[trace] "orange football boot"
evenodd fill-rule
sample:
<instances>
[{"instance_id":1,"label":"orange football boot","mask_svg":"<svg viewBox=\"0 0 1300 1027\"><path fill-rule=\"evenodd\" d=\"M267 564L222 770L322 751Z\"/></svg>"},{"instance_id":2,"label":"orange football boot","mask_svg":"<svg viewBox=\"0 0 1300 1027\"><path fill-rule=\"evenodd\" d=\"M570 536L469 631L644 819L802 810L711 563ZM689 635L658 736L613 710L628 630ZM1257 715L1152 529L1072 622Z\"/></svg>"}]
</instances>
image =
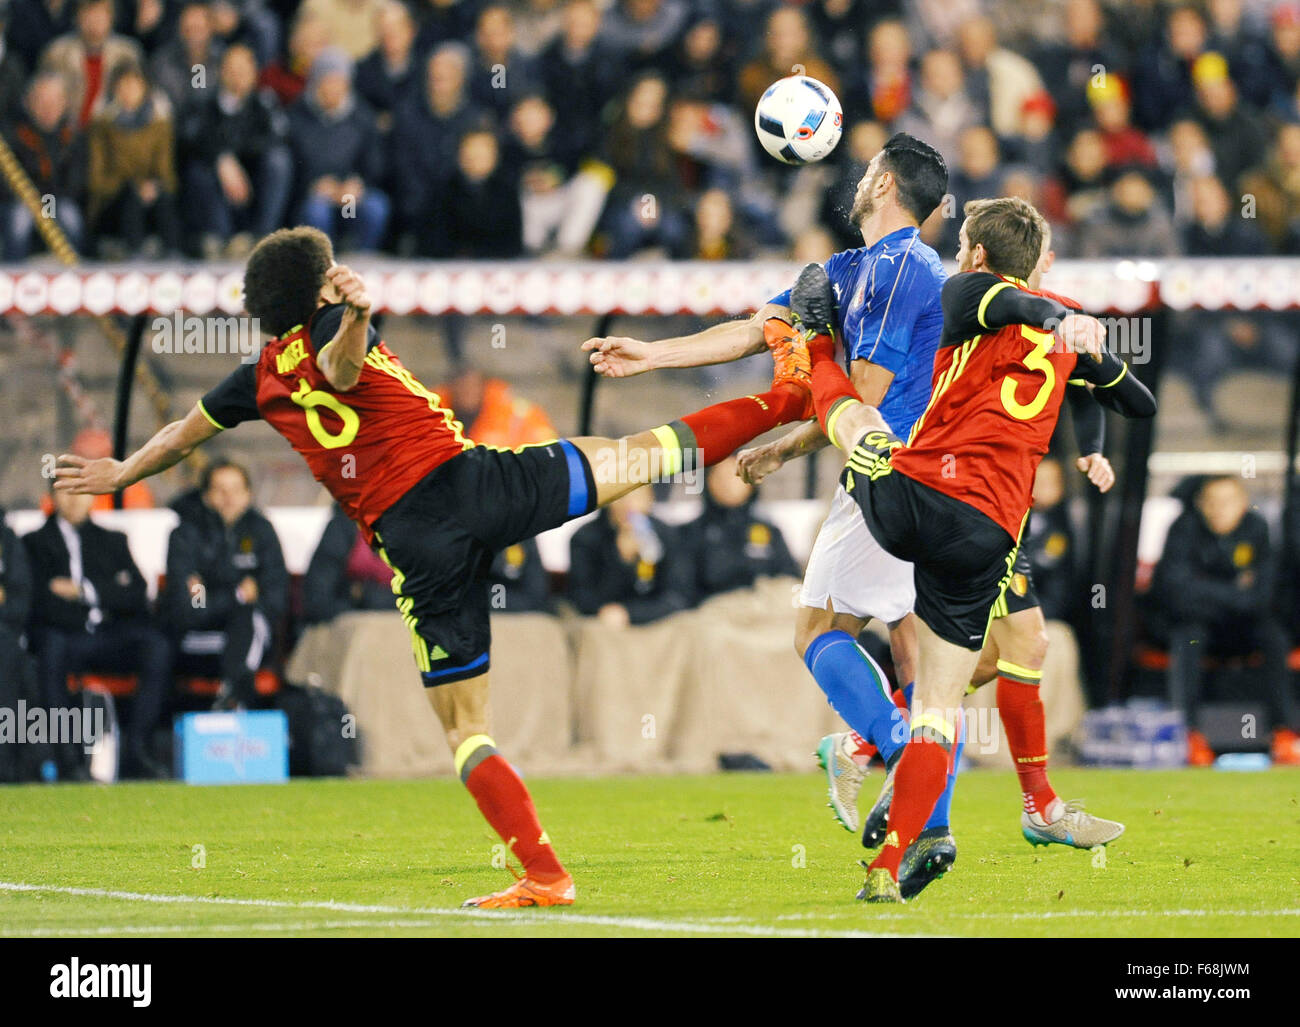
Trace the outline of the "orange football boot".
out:
<instances>
[{"instance_id":1,"label":"orange football boot","mask_svg":"<svg viewBox=\"0 0 1300 1027\"><path fill-rule=\"evenodd\" d=\"M572 876L567 874L563 878L551 883L543 883L524 877L503 891L467 900L462 906L483 909L502 909L570 905L574 902L576 895Z\"/></svg>"},{"instance_id":2,"label":"orange football boot","mask_svg":"<svg viewBox=\"0 0 1300 1027\"><path fill-rule=\"evenodd\" d=\"M773 359L774 367L772 385L774 389L783 385L792 385L802 391L806 398L804 410L797 419L806 420L816 415L811 392L812 370L812 361L807 342L789 323L773 316L764 322L764 339Z\"/></svg>"}]
</instances>

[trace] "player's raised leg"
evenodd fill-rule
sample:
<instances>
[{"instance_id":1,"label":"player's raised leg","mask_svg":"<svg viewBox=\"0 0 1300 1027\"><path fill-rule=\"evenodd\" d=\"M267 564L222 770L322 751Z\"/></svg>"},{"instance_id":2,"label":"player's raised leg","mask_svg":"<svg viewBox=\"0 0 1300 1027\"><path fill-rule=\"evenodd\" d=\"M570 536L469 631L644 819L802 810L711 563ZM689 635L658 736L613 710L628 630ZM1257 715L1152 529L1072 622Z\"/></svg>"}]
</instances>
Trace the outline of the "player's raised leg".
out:
<instances>
[{"instance_id":1,"label":"player's raised leg","mask_svg":"<svg viewBox=\"0 0 1300 1027\"><path fill-rule=\"evenodd\" d=\"M580 437L567 440L583 454L590 466L596 489L596 505L604 506L646 483L695 472L722 460L754 438L774 428L811 416L810 359L806 345L789 323L773 317L764 324L764 336L774 360L773 383L768 391L715 404L664 425L621 438Z\"/></svg>"}]
</instances>

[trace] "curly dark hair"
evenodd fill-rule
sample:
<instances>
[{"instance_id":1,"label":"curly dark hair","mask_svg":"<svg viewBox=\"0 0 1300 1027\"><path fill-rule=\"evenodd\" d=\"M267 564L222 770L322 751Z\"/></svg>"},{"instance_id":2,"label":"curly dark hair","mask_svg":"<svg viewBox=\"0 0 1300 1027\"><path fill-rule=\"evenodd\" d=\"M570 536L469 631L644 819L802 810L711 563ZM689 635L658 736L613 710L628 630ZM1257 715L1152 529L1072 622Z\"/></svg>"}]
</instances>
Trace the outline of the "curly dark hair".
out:
<instances>
[{"instance_id":1,"label":"curly dark hair","mask_svg":"<svg viewBox=\"0 0 1300 1027\"><path fill-rule=\"evenodd\" d=\"M333 252L329 237L315 228L301 226L274 231L261 240L249 255L244 274L244 300L247 313L259 321L262 329L274 336L279 336L300 325L306 324L317 307L326 272L333 262Z\"/></svg>"}]
</instances>

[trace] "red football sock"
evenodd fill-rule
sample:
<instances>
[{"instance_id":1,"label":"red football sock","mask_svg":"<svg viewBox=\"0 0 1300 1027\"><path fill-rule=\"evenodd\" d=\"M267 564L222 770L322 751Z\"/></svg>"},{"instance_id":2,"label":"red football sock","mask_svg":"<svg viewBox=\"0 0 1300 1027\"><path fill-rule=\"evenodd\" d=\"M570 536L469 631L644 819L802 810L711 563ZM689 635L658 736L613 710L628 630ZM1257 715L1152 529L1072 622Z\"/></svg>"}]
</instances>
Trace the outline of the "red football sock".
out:
<instances>
[{"instance_id":1,"label":"red football sock","mask_svg":"<svg viewBox=\"0 0 1300 1027\"><path fill-rule=\"evenodd\" d=\"M1057 796L1048 779L1045 715L1038 685L1019 681L1000 675L997 680L997 704L1022 791L1025 811L1044 815Z\"/></svg>"},{"instance_id":2,"label":"red football sock","mask_svg":"<svg viewBox=\"0 0 1300 1027\"><path fill-rule=\"evenodd\" d=\"M807 392L794 384L782 384L762 394L747 396L713 405L688 415L672 425L684 450L694 448L698 453L698 466L710 466L723 460L741 446L767 431L802 418L807 400ZM682 437L685 433L678 430L678 425L685 425L691 437Z\"/></svg>"},{"instance_id":3,"label":"red football sock","mask_svg":"<svg viewBox=\"0 0 1300 1027\"><path fill-rule=\"evenodd\" d=\"M549 839L541 825L531 798L523 782L505 759L494 752L471 769L463 781L484 817L523 865L527 877L542 883L551 883L564 877L567 873L555 854Z\"/></svg>"},{"instance_id":4,"label":"red football sock","mask_svg":"<svg viewBox=\"0 0 1300 1027\"><path fill-rule=\"evenodd\" d=\"M814 405L818 419L825 431L827 421L839 404L848 400L861 402L859 395L846 374L832 358L814 361L812 371L812 392Z\"/></svg>"},{"instance_id":5,"label":"red football sock","mask_svg":"<svg viewBox=\"0 0 1300 1027\"><path fill-rule=\"evenodd\" d=\"M929 737L914 734L905 746L896 770L894 797L889 812L886 842L869 869L885 867L897 881L900 862L907 848L923 829L947 783L950 758L948 748Z\"/></svg>"}]
</instances>

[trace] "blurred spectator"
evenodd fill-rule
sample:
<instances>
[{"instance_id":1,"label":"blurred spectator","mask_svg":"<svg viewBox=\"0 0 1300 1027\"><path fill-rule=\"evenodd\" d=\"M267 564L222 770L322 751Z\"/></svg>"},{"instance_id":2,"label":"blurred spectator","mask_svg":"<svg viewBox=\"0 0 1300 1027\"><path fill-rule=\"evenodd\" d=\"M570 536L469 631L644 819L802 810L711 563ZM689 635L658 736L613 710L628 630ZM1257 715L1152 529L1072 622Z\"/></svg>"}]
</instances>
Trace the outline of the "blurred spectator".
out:
<instances>
[{"instance_id":1,"label":"blurred spectator","mask_svg":"<svg viewBox=\"0 0 1300 1027\"><path fill-rule=\"evenodd\" d=\"M1282 252L1293 255L1300 254L1300 124L1286 124L1281 126L1270 156L1265 166L1254 173L1247 174L1242 181L1243 192L1254 195L1257 200L1260 225L1276 248Z\"/></svg>"},{"instance_id":2,"label":"blurred spectator","mask_svg":"<svg viewBox=\"0 0 1300 1027\"><path fill-rule=\"evenodd\" d=\"M395 187L400 198L398 232L410 236L413 249L427 255L447 248L446 227L440 220L444 192L455 170L461 137L481 122L483 114L468 102L466 86L470 55L467 48L457 42L441 45L425 62L419 99L410 99L396 111L392 141Z\"/></svg>"},{"instance_id":3,"label":"blurred spectator","mask_svg":"<svg viewBox=\"0 0 1300 1027\"><path fill-rule=\"evenodd\" d=\"M683 542L690 548L689 562L694 569L694 602L701 602L715 595L752 586L759 577L800 576L800 570L790 553L780 529L755 514L756 490L737 475L737 459L733 456L707 469L703 513L680 529Z\"/></svg>"},{"instance_id":4,"label":"blurred spectator","mask_svg":"<svg viewBox=\"0 0 1300 1027\"><path fill-rule=\"evenodd\" d=\"M378 17L383 8L384 0L303 0L301 11L319 17L324 24L330 46L342 49L354 60L359 60L372 51L378 43Z\"/></svg>"},{"instance_id":5,"label":"blurred spectator","mask_svg":"<svg viewBox=\"0 0 1300 1027\"><path fill-rule=\"evenodd\" d=\"M553 42L562 31L564 20L564 0L524 0L512 6L519 51L529 58L535 58Z\"/></svg>"},{"instance_id":6,"label":"blurred spectator","mask_svg":"<svg viewBox=\"0 0 1300 1027\"><path fill-rule=\"evenodd\" d=\"M1079 226L1105 207L1107 199L1107 172L1105 147L1100 134L1094 129L1085 129L1075 135L1067 148L1061 183L1065 196L1061 212L1069 223ZM1058 212L1054 208L1047 213L1053 220Z\"/></svg>"},{"instance_id":7,"label":"blurred spectator","mask_svg":"<svg viewBox=\"0 0 1300 1027\"><path fill-rule=\"evenodd\" d=\"M222 46L215 41L211 10L206 0L190 0L180 10L176 36L161 46L152 56L149 67L153 82L168 98L175 112L180 113L192 102L200 101L209 94L210 79L216 79Z\"/></svg>"},{"instance_id":8,"label":"blurred spectator","mask_svg":"<svg viewBox=\"0 0 1300 1027\"><path fill-rule=\"evenodd\" d=\"M1057 108L1059 124L1070 127L1084 123L1091 113L1086 99L1089 83L1097 81L1098 74L1111 74L1125 63L1117 47L1106 34L1103 10L1098 0L1066 0L1062 14L1066 38L1060 43L1051 42L1040 46L1033 54L1037 69Z\"/></svg>"},{"instance_id":9,"label":"blurred spectator","mask_svg":"<svg viewBox=\"0 0 1300 1027\"><path fill-rule=\"evenodd\" d=\"M226 46L241 42L251 48L261 66L267 65L281 53L281 25L279 17L263 5L263 0L212 0L213 25L216 38Z\"/></svg>"},{"instance_id":10,"label":"blurred spectator","mask_svg":"<svg viewBox=\"0 0 1300 1027\"><path fill-rule=\"evenodd\" d=\"M1249 22L1244 15L1244 0L1209 0L1207 7L1210 28L1209 49L1221 54L1227 59L1231 74L1245 102L1256 108L1266 107L1270 101L1274 85L1271 75L1269 46L1266 36L1260 27Z\"/></svg>"},{"instance_id":11,"label":"blurred spectator","mask_svg":"<svg viewBox=\"0 0 1300 1027\"><path fill-rule=\"evenodd\" d=\"M881 4L865 0L817 0L810 7L813 31L821 42L823 54L835 69L839 80L846 85L860 74L862 62L862 48L872 21L882 16Z\"/></svg>"},{"instance_id":12,"label":"blurred spectator","mask_svg":"<svg viewBox=\"0 0 1300 1027\"><path fill-rule=\"evenodd\" d=\"M256 90L257 70L252 50L241 44L231 45L222 58L218 88L184 114L180 126L180 145L185 158L183 173L188 222L204 241L204 256L213 257L223 250L234 260L246 256L255 240L281 226L293 181L293 165L285 140L284 118Z\"/></svg>"},{"instance_id":13,"label":"blurred spectator","mask_svg":"<svg viewBox=\"0 0 1300 1027\"><path fill-rule=\"evenodd\" d=\"M693 189L723 189L741 218L745 228L761 240L778 244L784 241L777 220L777 197L767 178L760 173L753 138L752 119L742 119L733 106L680 96L670 106L667 143L683 160L684 173Z\"/></svg>"},{"instance_id":14,"label":"blurred spectator","mask_svg":"<svg viewBox=\"0 0 1300 1027\"><path fill-rule=\"evenodd\" d=\"M452 41L467 41L471 37L479 5L478 0L414 0L418 27L416 49L417 54L426 54L445 43Z\"/></svg>"},{"instance_id":15,"label":"blurred spectator","mask_svg":"<svg viewBox=\"0 0 1300 1027\"><path fill-rule=\"evenodd\" d=\"M510 106L541 84L533 60L525 56L516 46L514 20L509 8L499 3L482 8L474 33L475 59L469 81L471 101L494 114L501 126L507 121Z\"/></svg>"},{"instance_id":16,"label":"blurred spectator","mask_svg":"<svg viewBox=\"0 0 1300 1027\"><path fill-rule=\"evenodd\" d=\"M802 265L812 262L824 263L836 252L845 247L837 243L827 230L817 225L802 229L797 235L789 250L789 258L792 263ZM859 233L858 243L861 244L861 237Z\"/></svg>"},{"instance_id":17,"label":"blurred spectator","mask_svg":"<svg viewBox=\"0 0 1300 1027\"><path fill-rule=\"evenodd\" d=\"M925 54L922 59L918 90L914 92L911 106L896 122L896 129L923 139L939 151L949 165L957 163L959 149L958 141L966 127L981 124L982 118L966 89L960 60L955 53L945 50L934 50Z\"/></svg>"},{"instance_id":18,"label":"blurred spectator","mask_svg":"<svg viewBox=\"0 0 1300 1027\"><path fill-rule=\"evenodd\" d=\"M671 250L682 245L688 228L683 209L683 185L667 142L666 119L667 83L657 74L645 74L632 85L619 115L605 135L604 159L617 176L604 212L608 238L608 257L624 259L645 246L657 244Z\"/></svg>"},{"instance_id":19,"label":"blurred spectator","mask_svg":"<svg viewBox=\"0 0 1300 1027\"><path fill-rule=\"evenodd\" d=\"M287 610L289 578L278 538L269 520L253 507L248 472L239 464L218 460L205 468L199 489L181 496L173 505L181 520L168 539L166 588L160 599L160 613L175 637L181 671L221 677L222 687L216 703L218 709L256 706L255 672L268 662L275 633Z\"/></svg>"},{"instance_id":20,"label":"blurred spectator","mask_svg":"<svg viewBox=\"0 0 1300 1027\"><path fill-rule=\"evenodd\" d=\"M1032 567L1034 585L1045 618L1049 620L1070 620L1078 601L1074 529L1070 519L1066 494L1065 473L1060 460L1048 455L1039 463L1034 480L1031 513L1026 528L1023 545Z\"/></svg>"},{"instance_id":21,"label":"blurred spectator","mask_svg":"<svg viewBox=\"0 0 1300 1027\"><path fill-rule=\"evenodd\" d=\"M535 539L528 539L507 547L496 555L488 573L491 608L506 613L552 613L552 605L549 597L550 587L548 574L542 563Z\"/></svg>"},{"instance_id":22,"label":"blurred spectator","mask_svg":"<svg viewBox=\"0 0 1300 1027\"><path fill-rule=\"evenodd\" d=\"M1001 195L1001 160L997 139L989 128L975 124L960 133L957 158L949 165L952 169L949 182L953 211L960 212L968 200ZM947 217L942 219L942 227L936 245L944 255L955 253L958 245L958 234L962 223L960 217Z\"/></svg>"},{"instance_id":23,"label":"blurred spectator","mask_svg":"<svg viewBox=\"0 0 1300 1027\"><path fill-rule=\"evenodd\" d=\"M1199 9L1189 4L1172 7L1168 14L1161 40L1150 43L1138 57L1134 69L1133 90L1135 123L1144 130L1157 131L1167 124L1185 107L1192 92L1192 65L1206 50L1208 32L1204 18Z\"/></svg>"},{"instance_id":24,"label":"blurred spectator","mask_svg":"<svg viewBox=\"0 0 1300 1027\"><path fill-rule=\"evenodd\" d=\"M1205 129L1215 156L1216 173L1230 192L1236 192L1241 174L1262 163L1266 153L1268 137L1261 117L1239 102L1235 85L1228 76L1227 64L1220 54L1208 53L1199 57L1194 66L1195 93L1198 107L1198 117Z\"/></svg>"},{"instance_id":25,"label":"blurred spectator","mask_svg":"<svg viewBox=\"0 0 1300 1027\"><path fill-rule=\"evenodd\" d=\"M601 510L596 518L578 529L570 540L569 596L581 614L599 617L602 622L614 628L649 623L689 607L691 602L694 572L687 547L680 544L673 530L650 514L652 495L650 488L639 488Z\"/></svg>"},{"instance_id":26,"label":"blurred spectator","mask_svg":"<svg viewBox=\"0 0 1300 1027\"><path fill-rule=\"evenodd\" d=\"M735 94L736 74L733 45L724 39L721 24L716 18L706 16L695 19L674 51L671 66L671 80L675 83L678 94L689 98L731 104Z\"/></svg>"},{"instance_id":27,"label":"blurred spectator","mask_svg":"<svg viewBox=\"0 0 1300 1027\"><path fill-rule=\"evenodd\" d=\"M1119 257L1141 257L1158 258L1175 256L1178 251L1178 242L1172 221L1152 183L1148 171L1139 167L1119 168L1110 187L1108 202L1088 218L1078 229L1078 256L1088 258Z\"/></svg>"},{"instance_id":28,"label":"blurred spectator","mask_svg":"<svg viewBox=\"0 0 1300 1027\"><path fill-rule=\"evenodd\" d=\"M541 405L516 395L508 383L500 379L487 377L477 368L466 366L450 382L434 389L446 405L455 410L465 428L464 435L477 443L507 448L512 448L553 440L559 436Z\"/></svg>"},{"instance_id":29,"label":"blurred spectator","mask_svg":"<svg viewBox=\"0 0 1300 1027\"><path fill-rule=\"evenodd\" d=\"M738 85L738 99L744 110L753 112L765 91L777 80L795 74L797 65L804 75L820 80L839 96L841 89L838 77L828 63L817 54L806 17L801 9L794 7L779 7L768 17L763 52L741 70Z\"/></svg>"},{"instance_id":30,"label":"blurred spectator","mask_svg":"<svg viewBox=\"0 0 1300 1027\"><path fill-rule=\"evenodd\" d=\"M594 154L600 148L601 115L622 78L623 70L617 51L599 35L601 13L594 0L567 0L563 10L562 32L543 53L538 62L545 90L556 115L557 130L573 141L574 148L585 156Z\"/></svg>"},{"instance_id":31,"label":"blurred spectator","mask_svg":"<svg viewBox=\"0 0 1300 1027\"><path fill-rule=\"evenodd\" d=\"M903 23L892 19L878 22L869 34L867 67L855 108L863 116L890 126L912 103L911 41Z\"/></svg>"},{"instance_id":32,"label":"blurred spectator","mask_svg":"<svg viewBox=\"0 0 1300 1027\"><path fill-rule=\"evenodd\" d=\"M302 583L303 621L309 625L327 622L342 614L356 610L394 610L395 600L391 585L392 569L367 545L356 524L335 504L322 536L312 556Z\"/></svg>"},{"instance_id":33,"label":"blurred spectator","mask_svg":"<svg viewBox=\"0 0 1300 1027\"><path fill-rule=\"evenodd\" d=\"M85 142L68 110L66 85L63 77L52 71L36 75L27 90L24 112L4 132L5 138L44 203L50 205L53 218L75 249L81 249L84 243L85 226L83 211L87 169ZM4 227L4 260L23 261L30 253L36 230L35 217L17 197L11 195L5 202Z\"/></svg>"},{"instance_id":34,"label":"blurred spectator","mask_svg":"<svg viewBox=\"0 0 1300 1027\"><path fill-rule=\"evenodd\" d=\"M608 175L602 170L580 165L581 154L573 148L574 140L556 130L556 112L542 95L534 94L521 100L510 113L510 135L504 158L506 166L516 169L520 177L520 198L522 213L522 236L525 249L531 254L556 253L575 258L584 250L600 217L608 187Z\"/></svg>"},{"instance_id":35,"label":"blurred spectator","mask_svg":"<svg viewBox=\"0 0 1300 1027\"><path fill-rule=\"evenodd\" d=\"M499 144L495 133L485 127L467 132L460 140L455 170L441 197L442 203L439 220L446 232L431 256L482 259L504 259L520 257L523 252L523 220L519 180L515 170L502 165Z\"/></svg>"},{"instance_id":36,"label":"blurred spectator","mask_svg":"<svg viewBox=\"0 0 1300 1027\"><path fill-rule=\"evenodd\" d=\"M674 255L677 259L696 260L745 260L754 256L756 249L755 242L742 225L738 225L729 195L723 189L710 189L701 194L695 204L693 227L684 247Z\"/></svg>"},{"instance_id":37,"label":"blurred spectator","mask_svg":"<svg viewBox=\"0 0 1300 1027\"><path fill-rule=\"evenodd\" d=\"M1259 255L1266 250L1265 240L1252 221L1244 220L1220 180L1210 175L1206 175L1194 181L1191 186L1193 219L1183 230L1181 252L1188 256L1225 257Z\"/></svg>"},{"instance_id":38,"label":"blurred spectator","mask_svg":"<svg viewBox=\"0 0 1300 1027\"><path fill-rule=\"evenodd\" d=\"M416 26L408 8L401 0L386 0L378 14L378 45L356 66L355 85L358 94L376 113L380 130L387 133L392 127L394 111L409 100L417 100L422 82L421 67L415 51Z\"/></svg>"},{"instance_id":39,"label":"blurred spectator","mask_svg":"<svg viewBox=\"0 0 1300 1027\"><path fill-rule=\"evenodd\" d=\"M1288 2L1278 4L1271 16L1271 35L1267 61L1270 105L1279 109L1295 108L1295 91L1300 79L1300 4Z\"/></svg>"},{"instance_id":40,"label":"blurred spectator","mask_svg":"<svg viewBox=\"0 0 1300 1027\"><path fill-rule=\"evenodd\" d=\"M149 744L172 685L172 654L166 640L151 621L145 582L131 555L124 534L99 527L89 519L93 497L58 490L53 496L55 510L42 527L23 537L32 570L32 630L37 659L40 701L48 711L78 709L81 703L68 692L68 675L89 670L135 673L139 678L131 715L124 728L121 763L123 776L165 777L167 771L153 758ZM84 747L65 740L53 753L60 779L89 780Z\"/></svg>"},{"instance_id":41,"label":"blurred spectator","mask_svg":"<svg viewBox=\"0 0 1300 1027\"><path fill-rule=\"evenodd\" d=\"M75 0L11 0L8 6L5 38L29 68L35 66L50 43L59 37L74 30Z\"/></svg>"},{"instance_id":42,"label":"blurred spectator","mask_svg":"<svg viewBox=\"0 0 1300 1027\"><path fill-rule=\"evenodd\" d=\"M1128 83L1118 75L1110 74L1089 85L1087 95L1106 153L1106 163L1108 167L1138 164L1153 168L1157 162L1155 149L1147 135L1132 125Z\"/></svg>"},{"instance_id":43,"label":"blurred spectator","mask_svg":"<svg viewBox=\"0 0 1300 1027\"><path fill-rule=\"evenodd\" d=\"M177 178L173 161L174 126L166 99L152 92L142 70L137 65L124 65L109 84L111 100L91 125L88 134L89 169L88 173L89 219L102 252L116 255L122 246L128 254L169 255L178 251L180 236L176 198Z\"/></svg>"},{"instance_id":44,"label":"blurred spectator","mask_svg":"<svg viewBox=\"0 0 1300 1027\"><path fill-rule=\"evenodd\" d=\"M1026 98L1022 104L1014 132L1002 140L1008 158L1031 167L1040 173L1049 173L1055 168L1060 144L1055 130L1056 108L1051 96L1043 89Z\"/></svg>"},{"instance_id":45,"label":"blurred spectator","mask_svg":"<svg viewBox=\"0 0 1300 1027\"><path fill-rule=\"evenodd\" d=\"M1204 129L1197 120L1185 118L1173 123L1168 134L1168 153L1164 170L1169 175L1174 221L1181 226L1187 224L1194 218L1193 185L1197 180L1214 173L1215 159Z\"/></svg>"},{"instance_id":46,"label":"blurred spectator","mask_svg":"<svg viewBox=\"0 0 1300 1027\"><path fill-rule=\"evenodd\" d=\"M962 22L958 32L958 46L965 73L966 92L982 116L999 136L1007 136L1016 132L1019 126L1021 110L1026 100L1043 89L1042 83L1034 66L1029 60L999 44L993 21L984 15Z\"/></svg>"},{"instance_id":47,"label":"blurred spectator","mask_svg":"<svg viewBox=\"0 0 1300 1027\"><path fill-rule=\"evenodd\" d=\"M668 62L670 52L685 29L690 7L682 0L616 0L605 12L600 34L623 58L629 68L634 71L649 68L664 70Z\"/></svg>"},{"instance_id":48,"label":"blurred spectator","mask_svg":"<svg viewBox=\"0 0 1300 1027\"><path fill-rule=\"evenodd\" d=\"M27 81L27 63L23 56L4 35L9 27L9 5L0 5L0 115L1 123L7 126L11 119L20 115Z\"/></svg>"},{"instance_id":49,"label":"blurred spectator","mask_svg":"<svg viewBox=\"0 0 1300 1027\"><path fill-rule=\"evenodd\" d=\"M64 74L70 89L70 109L76 112L76 122L79 127L85 127L99 110L111 84L126 66L140 66L143 56L138 42L113 32L114 0L77 0L74 31L55 39L43 54L40 66Z\"/></svg>"},{"instance_id":50,"label":"blurred spectator","mask_svg":"<svg viewBox=\"0 0 1300 1027\"><path fill-rule=\"evenodd\" d=\"M265 65L258 84L272 91L283 106L289 107L299 99L306 86L309 73L317 57L329 47L329 38L326 23L318 16L300 12L296 18L289 38L287 55L283 60L278 58Z\"/></svg>"},{"instance_id":51,"label":"blurred spectator","mask_svg":"<svg viewBox=\"0 0 1300 1027\"><path fill-rule=\"evenodd\" d=\"M1193 506L1189 506L1172 524L1152 582L1150 620L1154 635L1169 646L1171 659L1168 684L1171 704L1184 713L1189 729L1196 726L1196 712L1202 697L1202 660L1203 656L1239 656L1262 651L1266 664L1255 678L1275 728L1289 732L1300 726L1286 668L1286 639L1271 607L1275 570L1267 523L1259 513L1250 509L1249 497L1239 477L1208 478L1200 487ZM1204 737L1189 739L1191 750L1209 753Z\"/></svg>"},{"instance_id":52,"label":"blurred spectator","mask_svg":"<svg viewBox=\"0 0 1300 1027\"><path fill-rule=\"evenodd\" d=\"M17 711L20 699L36 700L35 696L28 695L28 655L24 643L25 630L32 604L32 583L30 563L25 547L4 520L4 510L0 507L0 710ZM17 757L18 747L9 740L0 744L0 784L19 781L21 769Z\"/></svg>"},{"instance_id":53,"label":"blurred spectator","mask_svg":"<svg viewBox=\"0 0 1300 1027\"><path fill-rule=\"evenodd\" d=\"M390 212L389 198L375 186L384 172L382 149L373 113L356 97L352 87L352 63L344 52L332 49L322 52L314 61L305 93L289 111L289 134L303 194L298 221L326 232L336 243L363 251L377 250L384 237Z\"/></svg>"}]
</instances>

